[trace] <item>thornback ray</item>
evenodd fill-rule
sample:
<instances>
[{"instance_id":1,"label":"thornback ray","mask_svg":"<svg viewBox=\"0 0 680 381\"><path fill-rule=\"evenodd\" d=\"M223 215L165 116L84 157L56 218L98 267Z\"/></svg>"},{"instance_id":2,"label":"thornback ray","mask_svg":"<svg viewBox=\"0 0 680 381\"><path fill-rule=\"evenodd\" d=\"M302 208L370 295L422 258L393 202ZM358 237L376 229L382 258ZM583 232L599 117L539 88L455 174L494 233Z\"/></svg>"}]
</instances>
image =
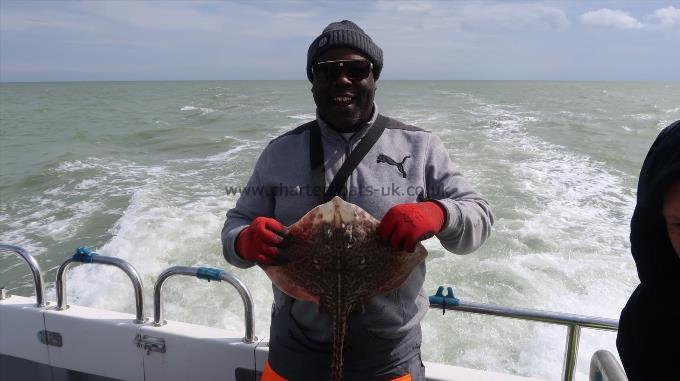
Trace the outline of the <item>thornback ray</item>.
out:
<instances>
[{"instance_id":1,"label":"thornback ray","mask_svg":"<svg viewBox=\"0 0 680 381\"><path fill-rule=\"evenodd\" d=\"M281 266L261 266L274 284L285 293L293 298L318 304L320 311L330 314L333 324L333 351L331 369L331 380L337 381L341 379L343 347L348 317L352 310L375 296L392 290L404 283L414 269L427 255L426 249L419 243L413 252L396 252L377 235L379 221L357 205L346 202L337 196L330 201L314 208L289 228L290 245L280 250L289 261Z\"/></svg>"}]
</instances>

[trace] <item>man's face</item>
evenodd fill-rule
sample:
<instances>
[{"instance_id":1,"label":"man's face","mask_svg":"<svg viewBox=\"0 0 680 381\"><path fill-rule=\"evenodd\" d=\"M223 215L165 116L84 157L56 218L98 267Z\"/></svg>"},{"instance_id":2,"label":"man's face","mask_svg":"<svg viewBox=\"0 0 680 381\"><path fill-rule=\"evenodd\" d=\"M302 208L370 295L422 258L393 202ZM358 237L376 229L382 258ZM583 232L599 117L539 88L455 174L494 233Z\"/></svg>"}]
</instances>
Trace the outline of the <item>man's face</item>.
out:
<instances>
[{"instance_id":1,"label":"man's face","mask_svg":"<svg viewBox=\"0 0 680 381\"><path fill-rule=\"evenodd\" d=\"M320 116L338 132L352 132L357 130L360 124L366 121L372 116L373 104L376 88L372 70L366 78L359 80L353 79L348 75L347 70L342 70L340 75L337 79L329 81L320 80L316 74L313 75L312 92ZM321 55L316 62L344 60L367 60L358 52L348 48L334 48Z\"/></svg>"},{"instance_id":2,"label":"man's face","mask_svg":"<svg viewBox=\"0 0 680 381\"><path fill-rule=\"evenodd\" d=\"M673 247L677 255L680 256L680 181L677 181L670 185L666 192L663 207L663 213L666 223L667 230Z\"/></svg>"}]
</instances>

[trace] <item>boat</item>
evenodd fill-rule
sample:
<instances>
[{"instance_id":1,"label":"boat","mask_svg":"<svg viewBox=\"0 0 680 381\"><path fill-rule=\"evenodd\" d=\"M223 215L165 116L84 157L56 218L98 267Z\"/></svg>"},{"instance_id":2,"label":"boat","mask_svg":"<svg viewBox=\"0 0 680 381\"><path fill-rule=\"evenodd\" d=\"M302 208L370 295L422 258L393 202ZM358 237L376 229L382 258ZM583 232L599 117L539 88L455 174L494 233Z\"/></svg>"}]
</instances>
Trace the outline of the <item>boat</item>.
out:
<instances>
[{"instance_id":1,"label":"boat","mask_svg":"<svg viewBox=\"0 0 680 381\"><path fill-rule=\"evenodd\" d=\"M22 258L31 271L35 293L33 297L10 295L4 287L0 289L0 381L57 380L100 381L121 380L138 381L212 379L240 381L255 381L260 379L268 354L268 339L254 336L253 301L247 286L234 275L217 268L175 266L162 271L154 285L153 318L147 317L143 308L142 280L134 267L120 258L100 255L85 248L79 248L61 264L57 272L56 285L57 302L45 300L43 275L36 260L24 248L0 243L0 254L13 254ZM162 287L173 276L188 276L209 281L228 283L238 291L244 306L245 332L234 331L233 327L216 328L164 319ZM443 311L459 311L563 325L568 328L562 380L573 380L581 328L617 331L617 320L462 301L455 297L453 290L442 286L430 299L431 308ZM65 274L75 264L114 266L128 275L134 290L136 312L132 314L67 304ZM425 361L427 381L538 381L538 379ZM627 381L625 373L613 354L604 349L593 353L590 365L589 381Z\"/></svg>"}]
</instances>

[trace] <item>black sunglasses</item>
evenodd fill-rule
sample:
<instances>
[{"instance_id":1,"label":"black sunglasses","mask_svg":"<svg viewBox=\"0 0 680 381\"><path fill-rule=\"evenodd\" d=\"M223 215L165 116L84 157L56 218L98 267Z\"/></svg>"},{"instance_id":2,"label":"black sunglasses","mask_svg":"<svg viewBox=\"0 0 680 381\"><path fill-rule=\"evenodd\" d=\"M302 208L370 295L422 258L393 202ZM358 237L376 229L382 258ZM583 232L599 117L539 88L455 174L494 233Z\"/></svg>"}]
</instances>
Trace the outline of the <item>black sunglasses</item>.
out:
<instances>
[{"instance_id":1,"label":"black sunglasses","mask_svg":"<svg viewBox=\"0 0 680 381\"><path fill-rule=\"evenodd\" d=\"M332 82L338 79L343 71L344 71L349 79L357 81L360 81L368 77L374 65L370 61L364 60L338 60L336 61L327 61L319 62L313 65L312 71L318 81L323 82Z\"/></svg>"}]
</instances>

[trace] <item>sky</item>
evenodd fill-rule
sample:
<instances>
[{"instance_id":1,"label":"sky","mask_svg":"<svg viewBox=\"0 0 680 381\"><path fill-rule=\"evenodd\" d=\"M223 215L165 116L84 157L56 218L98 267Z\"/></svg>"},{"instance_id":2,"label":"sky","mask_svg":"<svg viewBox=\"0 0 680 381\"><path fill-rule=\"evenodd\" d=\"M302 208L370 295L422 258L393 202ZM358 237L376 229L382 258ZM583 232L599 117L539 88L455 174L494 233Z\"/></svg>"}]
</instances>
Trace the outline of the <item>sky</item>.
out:
<instances>
[{"instance_id":1,"label":"sky","mask_svg":"<svg viewBox=\"0 0 680 381\"><path fill-rule=\"evenodd\" d=\"M312 40L331 22L346 19L356 22L384 50L384 67L380 79L524 80L680 80L680 1L315 1L104 1L30 1L0 0L0 82L30 81L202 80L277 79L304 80L307 49Z\"/></svg>"}]
</instances>

